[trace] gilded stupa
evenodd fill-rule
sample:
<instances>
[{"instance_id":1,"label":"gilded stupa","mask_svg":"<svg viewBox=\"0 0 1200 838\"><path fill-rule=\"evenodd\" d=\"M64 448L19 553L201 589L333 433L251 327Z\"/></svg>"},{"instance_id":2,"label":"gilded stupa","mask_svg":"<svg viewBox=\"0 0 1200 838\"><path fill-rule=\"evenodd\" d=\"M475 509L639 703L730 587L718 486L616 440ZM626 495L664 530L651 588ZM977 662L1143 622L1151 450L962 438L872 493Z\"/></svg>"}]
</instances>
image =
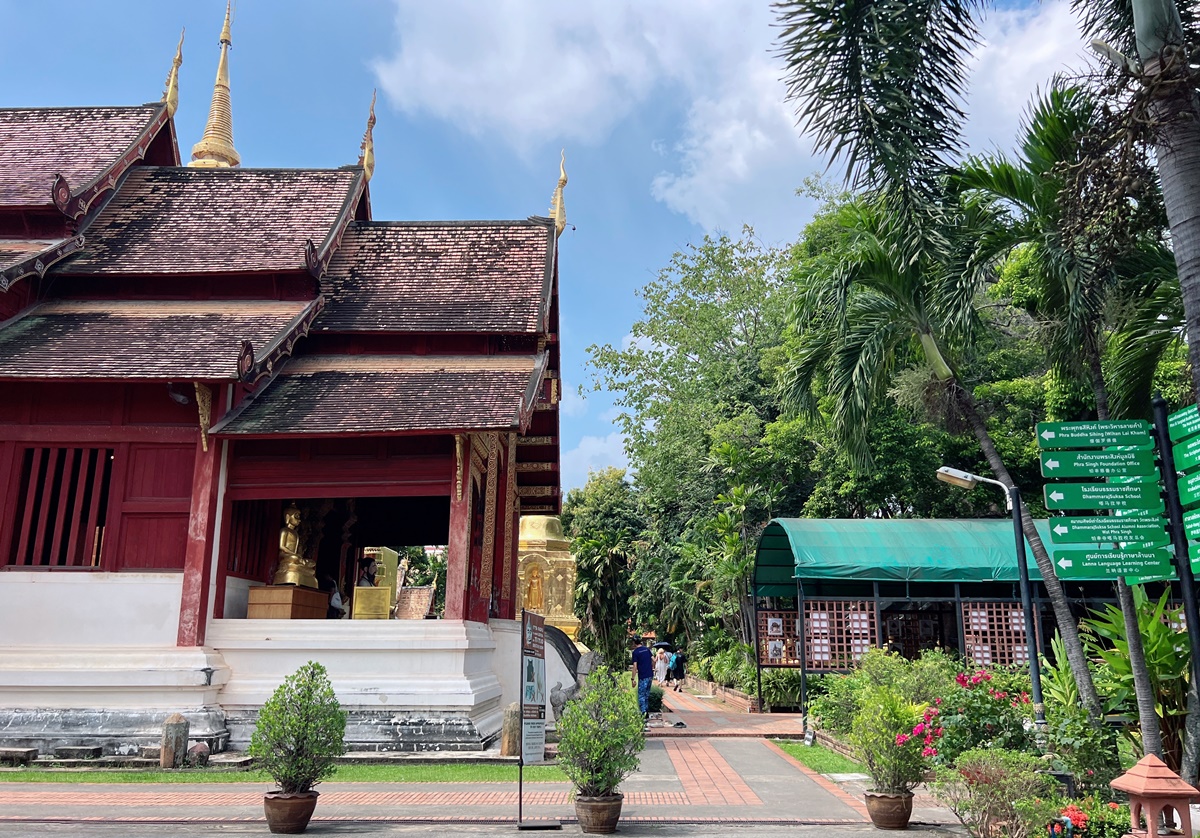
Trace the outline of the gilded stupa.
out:
<instances>
[{"instance_id":1,"label":"gilded stupa","mask_svg":"<svg viewBox=\"0 0 1200 838\"><path fill-rule=\"evenodd\" d=\"M526 515L521 517L519 533L519 549L517 610L524 609L543 615L547 624L557 627L573 639L577 638L580 623L573 613L576 566L558 516Z\"/></svg>"}]
</instances>

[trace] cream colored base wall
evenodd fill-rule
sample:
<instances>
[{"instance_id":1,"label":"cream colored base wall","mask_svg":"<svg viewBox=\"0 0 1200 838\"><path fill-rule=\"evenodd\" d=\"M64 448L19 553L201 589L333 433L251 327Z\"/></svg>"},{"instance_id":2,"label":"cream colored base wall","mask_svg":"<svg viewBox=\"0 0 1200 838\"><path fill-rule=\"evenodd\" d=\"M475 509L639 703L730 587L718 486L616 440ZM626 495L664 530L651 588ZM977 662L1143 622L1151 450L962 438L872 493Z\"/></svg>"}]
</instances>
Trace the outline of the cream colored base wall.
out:
<instances>
[{"instance_id":1,"label":"cream colored base wall","mask_svg":"<svg viewBox=\"0 0 1200 838\"><path fill-rule=\"evenodd\" d=\"M520 621L492 619L489 623L496 641L494 667L503 689L502 707L520 701L521 684L520 661ZM552 645L547 644L546 651L547 719L549 727L553 730L555 719L550 701L550 692L557 684L566 690L576 681L567 664Z\"/></svg>"},{"instance_id":2,"label":"cream colored base wall","mask_svg":"<svg viewBox=\"0 0 1200 838\"><path fill-rule=\"evenodd\" d=\"M139 573L65 572L0 572L0 647L81 647L174 646L177 638L182 584L182 573Z\"/></svg>"}]
</instances>

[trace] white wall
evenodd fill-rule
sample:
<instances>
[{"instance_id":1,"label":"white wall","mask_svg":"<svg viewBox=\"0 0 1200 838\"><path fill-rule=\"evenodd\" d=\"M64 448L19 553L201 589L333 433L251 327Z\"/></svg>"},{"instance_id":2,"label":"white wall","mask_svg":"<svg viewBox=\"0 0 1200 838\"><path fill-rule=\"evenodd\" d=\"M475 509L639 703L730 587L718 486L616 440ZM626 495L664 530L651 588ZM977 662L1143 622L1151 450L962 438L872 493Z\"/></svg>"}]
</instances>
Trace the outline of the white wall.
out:
<instances>
[{"instance_id":1,"label":"white wall","mask_svg":"<svg viewBox=\"0 0 1200 838\"><path fill-rule=\"evenodd\" d=\"M522 677L520 670L520 621L492 619L489 624L496 642L493 664L494 670L503 690L501 705L505 707L520 700L521 683ZM555 720L550 700L550 694L556 684L561 684L564 689L569 689L575 679L566 662L553 646L546 644L546 685L547 689L546 718L551 729Z\"/></svg>"},{"instance_id":2,"label":"white wall","mask_svg":"<svg viewBox=\"0 0 1200 838\"><path fill-rule=\"evenodd\" d=\"M12 571L0 573L0 647L101 647L158 646L175 647L177 638L183 574L175 572L143 573L128 572L116 573L83 571L35 572Z\"/></svg>"},{"instance_id":3,"label":"white wall","mask_svg":"<svg viewBox=\"0 0 1200 838\"><path fill-rule=\"evenodd\" d=\"M250 588L263 585L260 583L237 577L229 576L226 580L225 596L223 614L224 619L246 619L248 604L248 593Z\"/></svg>"}]
</instances>

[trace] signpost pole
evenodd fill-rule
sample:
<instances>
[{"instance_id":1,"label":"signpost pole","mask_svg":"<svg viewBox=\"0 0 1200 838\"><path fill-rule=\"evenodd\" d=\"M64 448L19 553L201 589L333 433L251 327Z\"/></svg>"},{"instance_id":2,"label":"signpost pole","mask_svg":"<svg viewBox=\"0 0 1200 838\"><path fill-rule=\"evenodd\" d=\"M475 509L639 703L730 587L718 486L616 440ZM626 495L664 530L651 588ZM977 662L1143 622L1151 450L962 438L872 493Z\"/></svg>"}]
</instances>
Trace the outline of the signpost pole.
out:
<instances>
[{"instance_id":1,"label":"signpost pole","mask_svg":"<svg viewBox=\"0 0 1200 838\"><path fill-rule=\"evenodd\" d=\"M525 724L523 708L524 701L523 694L520 699L521 711L520 733L518 755L518 828L523 822L523 779ZM526 611L523 607L521 614L521 640L518 650L518 665L519 671L516 683L523 685L524 681L524 656L523 652L526 617Z\"/></svg>"},{"instance_id":2,"label":"signpost pole","mask_svg":"<svg viewBox=\"0 0 1200 838\"><path fill-rule=\"evenodd\" d=\"M1031 694L1035 716L1035 724L1039 731L1044 731L1046 723L1040 675L1039 646L1037 639L1036 624L1033 608L1029 575L1028 571L1023 528L1021 498L1019 489L1015 485L1008 488L1009 500L1012 507L1020 590L1025 626L1031 683Z\"/></svg>"},{"instance_id":3,"label":"signpost pole","mask_svg":"<svg viewBox=\"0 0 1200 838\"><path fill-rule=\"evenodd\" d=\"M1180 580L1191 654L1191 675L1193 684L1200 684L1200 614L1198 610L1194 576L1192 571L1186 535L1184 531L1177 475L1169 429L1166 401L1157 392L1153 399L1154 436L1158 445L1164 486L1166 491L1166 504L1177 568Z\"/></svg>"}]
</instances>

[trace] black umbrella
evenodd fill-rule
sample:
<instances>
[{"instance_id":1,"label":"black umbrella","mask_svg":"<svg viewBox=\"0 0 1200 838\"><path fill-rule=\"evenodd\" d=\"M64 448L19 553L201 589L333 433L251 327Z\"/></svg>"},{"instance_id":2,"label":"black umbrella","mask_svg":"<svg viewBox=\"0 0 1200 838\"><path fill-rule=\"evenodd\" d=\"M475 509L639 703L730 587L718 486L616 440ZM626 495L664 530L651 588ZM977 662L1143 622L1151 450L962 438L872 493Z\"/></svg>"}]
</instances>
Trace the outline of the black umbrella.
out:
<instances>
[{"instance_id":1,"label":"black umbrella","mask_svg":"<svg viewBox=\"0 0 1200 838\"><path fill-rule=\"evenodd\" d=\"M651 648L664 648L668 650L673 651L673 644L665 641L661 641L653 644Z\"/></svg>"}]
</instances>

